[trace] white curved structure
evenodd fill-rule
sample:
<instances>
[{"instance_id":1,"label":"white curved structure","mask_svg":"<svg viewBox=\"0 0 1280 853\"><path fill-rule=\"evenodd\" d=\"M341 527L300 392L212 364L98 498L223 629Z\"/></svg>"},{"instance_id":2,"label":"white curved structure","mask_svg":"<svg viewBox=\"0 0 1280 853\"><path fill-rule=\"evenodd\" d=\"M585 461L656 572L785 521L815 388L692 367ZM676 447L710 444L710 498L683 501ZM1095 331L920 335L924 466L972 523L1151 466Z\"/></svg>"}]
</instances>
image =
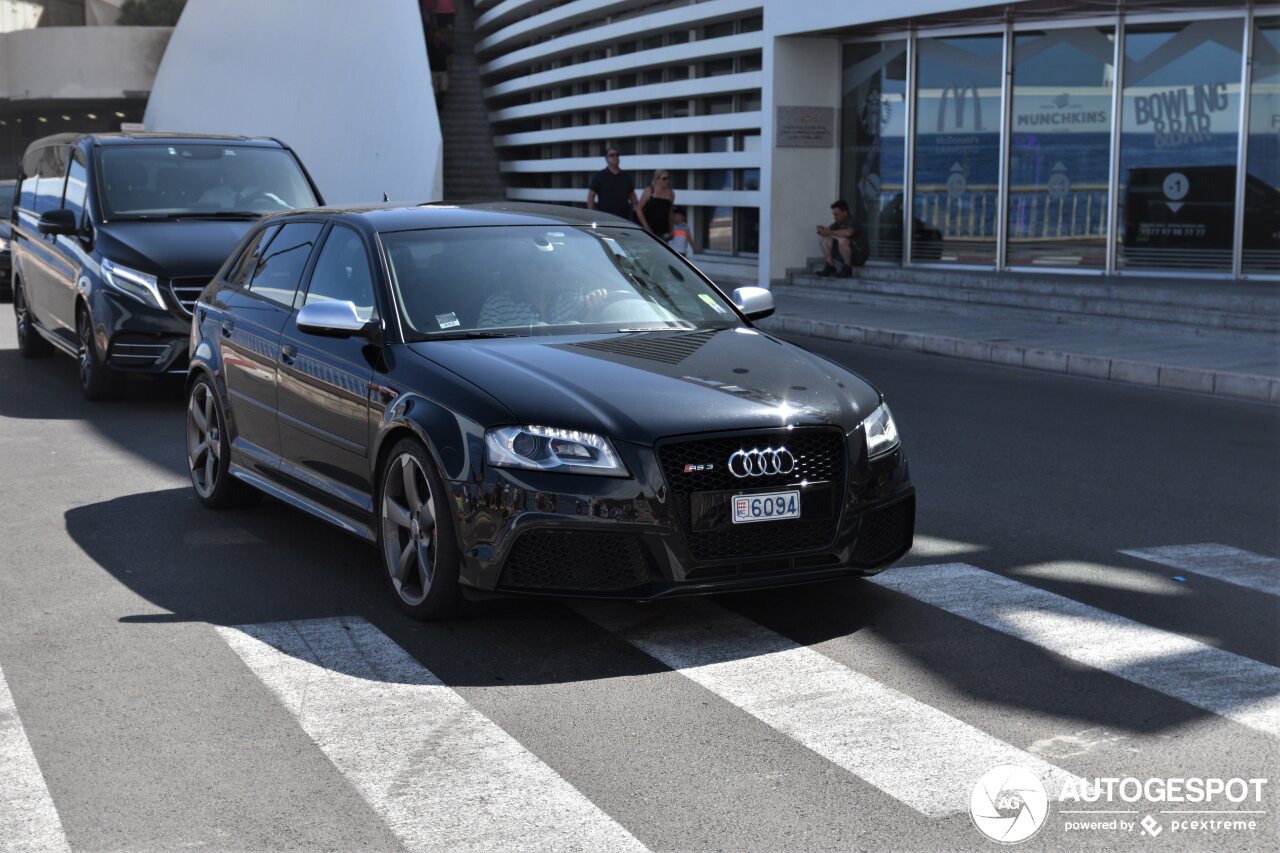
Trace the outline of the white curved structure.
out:
<instances>
[{"instance_id":1,"label":"white curved structure","mask_svg":"<svg viewBox=\"0 0 1280 853\"><path fill-rule=\"evenodd\" d=\"M761 199L759 178L766 146L761 146L764 32L762 0L710 0L706 2L655 4L649 0L581 0L559 4L545 0L476 0L476 51L509 199L584 203L591 174L603 167L604 147L615 144L623 152L622 167L642 184L659 168L671 171L678 204L690 211L700 249L699 264L729 278L755 279Z\"/></svg>"},{"instance_id":2,"label":"white curved structure","mask_svg":"<svg viewBox=\"0 0 1280 853\"><path fill-rule=\"evenodd\" d=\"M160 65L144 119L148 131L222 133L277 137L297 151L329 204L381 200L384 192L393 200L425 202L442 196L441 132L431 88L421 18L416 0L379 0L374 15L344 0L189 0Z\"/></svg>"}]
</instances>

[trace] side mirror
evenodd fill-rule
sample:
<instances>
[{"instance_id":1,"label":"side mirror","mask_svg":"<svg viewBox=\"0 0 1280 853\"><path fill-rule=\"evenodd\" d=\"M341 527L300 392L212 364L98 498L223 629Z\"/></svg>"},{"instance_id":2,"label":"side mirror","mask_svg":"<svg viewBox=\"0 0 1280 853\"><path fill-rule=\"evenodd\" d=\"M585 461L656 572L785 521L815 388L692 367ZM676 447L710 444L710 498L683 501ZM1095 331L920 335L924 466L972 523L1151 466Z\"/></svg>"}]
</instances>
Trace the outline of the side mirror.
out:
<instances>
[{"instance_id":1,"label":"side mirror","mask_svg":"<svg viewBox=\"0 0 1280 853\"><path fill-rule=\"evenodd\" d=\"M347 301L323 301L306 304L299 312L296 319L296 325L301 332L327 337L346 338L363 333L369 324L359 318L354 303Z\"/></svg>"},{"instance_id":2,"label":"side mirror","mask_svg":"<svg viewBox=\"0 0 1280 853\"><path fill-rule=\"evenodd\" d=\"M768 289L751 286L734 289L732 299L737 308L750 320L762 319L773 314L776 310L772 293Z\"/></svg>"},{"instance_id":3,"label":"side mirror","mask_svg":"<svg viewBox=\"0 0 1280 853\"><path fill-rule=\"evenodd\" d=\"M38 228L41 233L47 235L71 235L77 231L76 217L73 211L65 209L47 210L42 213L38 222Z\"/></svg>"}]
</instances>

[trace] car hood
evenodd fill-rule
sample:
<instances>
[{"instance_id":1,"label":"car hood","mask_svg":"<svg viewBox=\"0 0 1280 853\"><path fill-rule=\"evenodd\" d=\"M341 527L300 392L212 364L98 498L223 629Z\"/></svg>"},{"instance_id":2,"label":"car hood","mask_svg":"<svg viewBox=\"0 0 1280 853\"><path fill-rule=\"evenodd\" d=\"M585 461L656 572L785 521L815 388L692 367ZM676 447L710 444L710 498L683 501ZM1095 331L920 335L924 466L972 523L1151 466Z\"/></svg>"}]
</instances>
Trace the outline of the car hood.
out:
<instances>
[{"instance_id":1,"label":"car hood","mask_svg":"<svg viewBox=\"0 0 1280 853\"><path fill-rule=\"evenodd\" d=\"M731 329L688 332L629 333L621 335L438 341L411 344L413 351L480 387L506 406L519 422L598 432L620 440L647 445L665 436L714 431L832 423L851 430L879 404L880 393L862 378L820 357L757 330Z\"/></svg>"},{"instance_id":2,"label":"car hood","mask_svg":"<svg viewBox=\"0 0 1280 853\"><path fill-rule=\"evenodd\" d=\"M252 221L195 220L191 221L163 221L113 222L98 227L95 236L97 251L114 262L165 278L213 277L234 247L256 222Z\"/></svg>"}]
</instances>

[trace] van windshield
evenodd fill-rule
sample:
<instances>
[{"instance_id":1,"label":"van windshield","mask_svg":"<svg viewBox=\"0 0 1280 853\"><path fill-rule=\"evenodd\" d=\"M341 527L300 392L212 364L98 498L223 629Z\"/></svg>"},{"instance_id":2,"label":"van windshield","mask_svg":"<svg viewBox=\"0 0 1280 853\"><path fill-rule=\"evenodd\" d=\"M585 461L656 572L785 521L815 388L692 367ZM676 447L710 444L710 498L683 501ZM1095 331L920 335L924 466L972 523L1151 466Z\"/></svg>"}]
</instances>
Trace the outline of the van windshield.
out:
<instances>
[{"instance_id":1,"label":"van windshield","mask_svg":"<svg viewBox=\"0 0 1280 853\"><path fill-rule=\"evenodd\" d=\"M99 185L103 189L104 216L109 219L158 219L188 216L259 216L267 213L316 206L317 199L292 153L281 149L227 144L174 144L162 143L102 147L98 153Z\"/></svg>"}]
</instances>

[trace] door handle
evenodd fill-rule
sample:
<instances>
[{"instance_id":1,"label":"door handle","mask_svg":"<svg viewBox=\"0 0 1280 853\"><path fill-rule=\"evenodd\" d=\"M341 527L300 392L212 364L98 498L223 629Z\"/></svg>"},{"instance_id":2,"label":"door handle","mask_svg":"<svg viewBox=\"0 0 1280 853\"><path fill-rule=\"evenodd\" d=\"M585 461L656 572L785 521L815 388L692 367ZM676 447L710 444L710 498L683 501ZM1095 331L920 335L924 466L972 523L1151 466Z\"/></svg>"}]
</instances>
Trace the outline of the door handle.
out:
<instances>
[{"instance_id":1,"label":"door handle","mask_svg":"<svg viewBox=\"0 0 1280 853\"><path fill-rule=\"evenodd\" d=\"M296 347L292 345L283 345L281 348L281 361L287 365L293 365L299 352Z\"/></svg>"},{"instance_id":2,"label":"door handle","mask_svg":"<svg viewBox=\"0 0 1280 853\"><path fill-rule=\"evenodd\" d=\"M235 324L234 320L230 319L225 319L222 321L221 328L223 337L231 337Z\"/></svg>"}]
</instances>

